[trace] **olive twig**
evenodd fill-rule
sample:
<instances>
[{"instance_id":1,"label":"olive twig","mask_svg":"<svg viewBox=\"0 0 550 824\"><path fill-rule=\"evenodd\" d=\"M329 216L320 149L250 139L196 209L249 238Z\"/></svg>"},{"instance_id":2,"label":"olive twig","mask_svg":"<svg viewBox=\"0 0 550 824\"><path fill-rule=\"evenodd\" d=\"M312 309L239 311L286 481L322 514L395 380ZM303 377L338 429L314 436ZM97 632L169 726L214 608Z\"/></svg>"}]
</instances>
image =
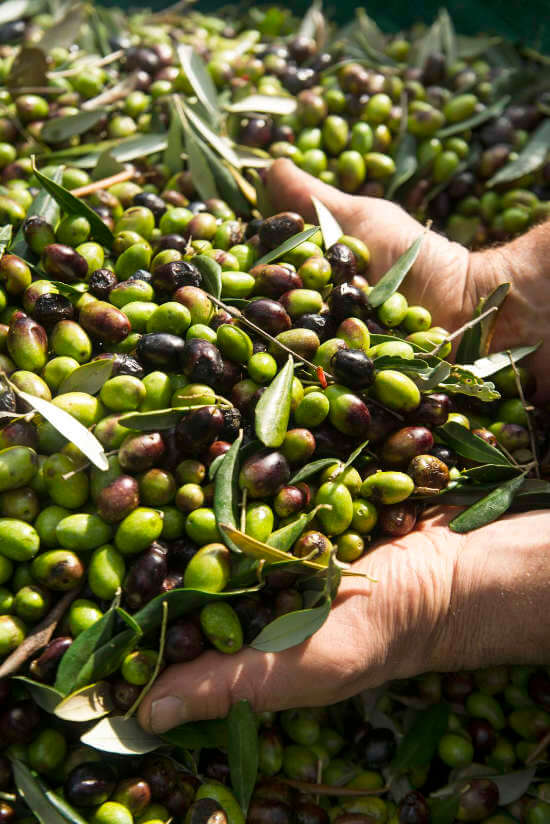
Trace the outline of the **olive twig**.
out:
<instances>
[{"instance_id":1,"label":"olive twig","mask_svg":"<svg viewBox=\"0 0 550 824\"><path fill-rule=\"evenodd\" d=\"M124 182L130 179L135 175L136 171L134 167L130 165L130 167L114 175L99 180L93 181L80 187L71 190L71 192L74 196L79 197L86 196L102 189L105 189L117 183Z\"/></svg>"},{"instance_id":2,"label":"olive twig","mask_svg":"<svg viewBox=\"0 0 550 824\"><path fill-rule=\"evenodd\" d=\"M67 592L54 607L15 650L6 658L0 667L0 680L17 672L22 665L37 651L48 644L57 625L72 602L80 592L80 586Z\"/></svg>"},{"instance_id":3,"label":"olive twig","mask_svg":"<svg viewBox=\"0 0 550 824\"><path fill-rule=\"evenodd\" d=\"M465 331L473 327L498 310L500 308L496 306L492 306L473 319L469 321L447 336L445 338L442 342L435 346L434 349L426 353L427 357L437 356L440 351L449 343Z\"/></svg>"},{"instance_id":4,"label":"olive twig","mask_svg":"<svg viewBox=\"0 0 550 824\"><path fill-rule=\"evenodd\" d=\"M540 479L541 475L537 454L537 448L536 439L530 412L532 411L532 407L527 404L524 393L519 372L509 349L507 352L514 375L517 389L520 400L527 417L527 426L529 433L530 443L534 461L534 466L536 477Z\"/></svg>"},{"instance_id":5,"label":"olive twig","mask_svg":"<svg viewBox=\"0 0 550 824\"><path fill-rule=\"evenodd\" d=\"M127 712L124 717L125 720L130 719L137 710L145 697L153 685L159 673L164 653L168 619L168 604L165 599L162 603L162 619L159 646L159 650L153 671L151 676L138 697L134 703Z\"/></svg>"},{"instance_id":6,"label":"olive twig","mask_svg":"<svg viewBox=\"0 0 550 824\"><path fill-rule=\"evenodd\" d=\"M389 787L387 785L383 787L375 789L357 789L346 787L332 786L319 783L311 783L282 777L277 780L303 792L320 795L327 795L347 797L358 797L376 795L380 795L388 791Z\"/></svg>"}]
</instances>

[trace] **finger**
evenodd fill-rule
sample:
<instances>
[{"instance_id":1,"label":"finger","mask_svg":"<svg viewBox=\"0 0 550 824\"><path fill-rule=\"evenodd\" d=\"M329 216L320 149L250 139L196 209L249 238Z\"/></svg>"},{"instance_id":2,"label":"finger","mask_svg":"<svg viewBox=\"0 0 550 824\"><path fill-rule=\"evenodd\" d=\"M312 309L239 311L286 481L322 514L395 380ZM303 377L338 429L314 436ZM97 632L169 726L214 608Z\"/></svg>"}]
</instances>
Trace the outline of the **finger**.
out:
<instances>
[{"instance_id":1,"label":"finger","mask_svg":"<svg viewBox=\"0 0 550 824\"><path fill-rule=\"evenodd\" d=\"M353 197L344 193L301 170L288 159L280 158L275 161L267 172L267 185L270 198L274 207L277 211L290 210L298 212L307 220L311 222L316 221L316 215L310 195L316 196L334 215L338 221L345 223L356 206Z\"/></svg>"}]
</instances>

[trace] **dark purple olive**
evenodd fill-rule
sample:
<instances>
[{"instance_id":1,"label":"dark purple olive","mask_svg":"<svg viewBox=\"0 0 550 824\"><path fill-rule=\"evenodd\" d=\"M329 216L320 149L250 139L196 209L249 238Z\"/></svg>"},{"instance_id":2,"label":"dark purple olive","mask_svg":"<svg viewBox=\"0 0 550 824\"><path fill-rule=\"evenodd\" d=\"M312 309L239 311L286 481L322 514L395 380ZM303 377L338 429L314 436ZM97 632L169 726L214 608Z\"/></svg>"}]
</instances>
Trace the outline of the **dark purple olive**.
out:
<instances>
[{"instance_id":1,"label":"dark purple olive","mask_svg":"<svg viewBox=\"0 0 550 824\"><path fill-rule=\"evenodd\" d=\"M139 488L137 480L133 477L129 475L121 475L116 478L107 486L102 489L95 501L98 515L105 521L109 523L116 523L122 520L139 505L140 500L139 495Z\"/></svg>"},{"instance_id":2,"label":"dark purple olive","mask_svg":"<svg viewBox=\"0 0 550 824\"><path fill-rule=\"evenodd\" d=\"M176 436L177 442L183 453L190 455L198 455L209 447L211 443L218 438L224 425L224 417L222 411L216 406L205 406L198 409L193 410L186 415L182 416L176 427Z\"/></svg>"},{"instance_id":3,"label":"dark purple olive","mask_svg":"<svg viewBox=\"0 0 550 824\"><path fill-rule=\"evenodd\" d=\"M422 83L425 85L432 85L440 83L445 79L446 69L446 59L444 54L438 51L434 51L427 56L422 67Z\"/></svg>"},{"instance_id":4,"label":"dark purple olive","mask_svg":"<svg viewBox=\"0 0 550 824\"><path fill-rule=\"evenodd\" d=\"M192 382L206 384L212 387L222 378L224 366L220 352L215 345L203 339L197 339L186 340L184 348L179 357L180 365L183 374Z\"/></svg>"},{"instance_id":5,"label":"dark purple olive","mask_svg":"<svg viewBox=\"0 0 550 824\"><path fill-rule=\"evenodd\" d=\"M374 379L374 365L372 360L367 356L365 352L359 349L340 349L335 352L331 359L331 369L338 381L353 389L365 389L373 383Z\"/></svg>"},{"instance_id":6,"label":"dark purple olive","mask_svg":"<svg viewBox=\"0 0 550 824\"><path fill-rule=\"evenodd\" d=\"M143 777L147 782L150 788L152 797L154 801L161 801L175 788L176 782L176 772L174 764L168 757L160 755L152 755L147 758L143 766Z\"/></svg>"},{"instance_id":7,"label":"dark purple olive","mask_svg":"<svg viewBox=\"0 0 550 824\"><path fill-rule=\"evenodd\" d=\"M392 730L385 728L373 728L370 724L366 723L359 727L354 737L354 748L360 761L369 769L374 770L378 770L388 765L394 756L396 749L396 740Z\"/></svg>"},{"instance_id":8,"label":"dark purple olive","mask_svg":"<svg viewBox=\"0 0 550 824\"><path fill-rule=\"evenodd\" d=\"M266 332L274 336L291 328L292 324L291 318L286 311L278 301L267 298L258 298L250 302L244 310L244 316L250 321L254 323Z\"/></svg>"},{"instance_id":9,"label":"dark purple olive","mask_svg":"<svg viewBox=\"0 0 550 824\"><path fill-rule=\"evenodd\" d=\"M167 573L167 561L166 552L159 551L156 544L153 544L134 561L126 577L123 588L127 605L133 611L138 610L159 593L164 579Z\"/></svg>"},{"instance_id":10,"label":"dark purple olive","mask_svg":"<svg viewBox=\"0 0 550 824\"><path fill-rule=\"evenodd\" d=\"M114 360L111 377L122 375L130 375L139 378L143 377L145 370L139 361L134 357L130 355L122 353L117 353L103 352L94 359L106 358Z\"/></svg>"},{"instance_id":11,"label":"dark purple olive","mask_svg":"<svg viewBox=\"0 0 550 824\"><path fill-rule=\"evenodd\" d=\"M434 456L439 459L449 467L453 467L456 466L458 460L456 454L447 446L440 444L436 444L429 450L429 454Z\"/></svg>"},{"instance_id":12,"label":"dark purple olive","mask_svg":"<svg viewBox=\"0 0 550 824\"><path fill-rule=\"evenodd\" d=\"M239 140L242 144L251 148L257 148L259 149L267 147L272 141L272 121L266 117L252 117L244 119L240 129Z\"/></svg>"},{"instance_id":13,"label":"dark purple olive","mask_svg":"<svg viewBox=\"0 0 550 824\"><path fill-rule=\"evenodd\" d=\"M416 487L422 487L427 489L440 490L445 488L449 481L449 471L447 466L444 462L432 455L426 454L414 456L408 467L407 472L412 478Z\"/></svg>"},{"instance_id":14,"label":"dark purple olive","mask_svg":"<svg viewBox=\"0 0 550 824\"><path fill-rule=\"evenodd\" d=\"M165 804L173 816L178 817L182 820L193 803L197 788L201 785L199 779L192 775L181 772L176 774L176 786L171 792L165 800Z\"/></svg>"},{"instance_id":15,"label":"dark purple olive","mask_svg":"<svg viewBox=\"0 0 550 824\"><path fill-rule=\"evenodd\" d=\"M385 442L382 449L381 456L383 461L390 466L399 466L408 463L414 456L427 453L432 447L434 442L432 432L424 426L409 426L402 428L391 434Z\"/></svg>"},{"instance_id":16,"label":"dark purple olive","mask_svg":"<svg viewBox=\"0 0 550 824\"><path fill-rule=\"evenodd\" d=\"M106 761L100 762L89 762L81 764L73 769L66 778L64 786L64 796L70 804L79 807L93 807L104 803L113 793L116 783L116 775L112 767Z\"/></svg>"},{"instance_id":17,"label":"dark purple olive","mask_svg":"<svg viewBox=\"0 0 550 824\"><path fill-rule=\"evenodd\" d=\"M355 256L351 249L346 245L342 243L335 243L327 251L325 256L331 265L333 282L338 285L352 280L357 274L357 261Z\"/></svg>"},{"instance_id":18,"label":"dark purple olive","mask_svg":"<svg viewBox=\"0 0 550 824\"><path fill-rule=\"evenodd\" d=\"M303 284L301 279L295 271L280 264L258 264L251 269L250 273L255 279L255 283L253 291L254 295L259 295L274 299L280 298L286 292L297 288L301 288Z\"/></svg>"},{"instance_id":19,"label":"dark purple olive","mask_svg":"<svg viewBox=\"0 0 550 824\"><path fill-rule=\"evenodd\" d=\"M204 648L204 639L199 624L190 619L182 619L172 624L168 629L166 634L165 657L169 663L181 663L195 659L201 654Z\"/></svg>"},{"instance_id":20,"label":"dark purple olive","mask_svg":"<svg viewBox=\"0 0 550 824\"><path fill-rule=\"evenodd\" d=\"M133 201L133 205L147 207L154 215L157 222L167 210L167 206L161 197L152 192L142 191L134 196Z\"/></svg>"},{"instance_id":21,"label":"dark purple olive","mask_svg":"<svg viewBox=\"0 0 550 824\"><path fill-rule=\"evenodd\" d=\"M331 315L337 324L350 317L358 317L364 319L368 314L369 310L367 298L365 292L347 283L343 283L332 290L328 299Z\"/></svg>"},{"instance_id":22,"label":"dark purple olive","mask_svg":"<svg viewBox=\"0 0 550 824\"><path fill-rule=\"evenodd\" d=\"M127 279L131 281L134 280L141 280L149 284L152 280L152 274L147 270L139 268Z\"/></svg>"},{"instance_id":23,"label":"dark purple olive","mask_svg":"<svg viewBox=\"0 0 550 824\"><path fill-rule=\"evenodd\" d=\"M30 701L22 701L5 710L0 716L0 735L1 739L4 743L13 744L11 743L24 744L29 743L33 736L36 728L39 724L41 719L38 709L34 703Z\"/></svg>"},{"instance_id":24,"label":"dark purple olive","mask_svg":"<svg viewBox=\"0 0 550 824\"><path fill-rule=\"evenodd\" d=\"M247 820L247 824L293 824L294 818L292 808L287 804L281 801L262 798L253 798L248 809Z\"/></svg>"},{"instance_id":25,"label":"dark purple olive","mask_svg":"<svg viewBox=\"0 0 550 824\"><path fill-rule=\"evenodd\" d=\"M89 291L92 295L100 300L107 301L112 288L117 285L118 280L114 272L106 268L102 268L93 271L88 281Z\"/></svg>"},{"instance_id":26,"label":"dark purple olive","mask_svg":"<svg viewBox=\"0 0 550 824\"><path fill-rule=\"evenodd\" d=\"M168 563L170 568L175 570L180 573L184 572L187 565L191 559L196 553L198 549L197 545L186 537L175 540L168 545Z\"/></svg>"},{"instance_id":27,"label":"dark purple olive","mask_svg":"<svg viewBox=\"0 0 550 824\"><path fill-rule=\"evenodd\" d=\"M513 145L515 137L515 129L508 117L502 115L499 117L494 118L487 123L479 130L478 135L484 146L489 147L497 143L506 143Z\"/></svg>"},{"instance_id":28,"label":"dark purple olive","mask_svg":"<svg viewBox=\"0 0 550 824\"><path fill-rule=\"evenodd\" d=\"M122 804L131 812L133 816L139 816L149 804L151 800L151 791L147 782L140 778L134 777L125 779L118 784L114 794L111 799L114 802Z\"/></svg>"},{"instance_id":29,"label":"dark purple olive","mask_svg":"<svg viewBox=\"0 0 550 824\"><path fill-rule=\"evenodd\" d=\"M466 699L473 691L475 687L474 679L472 674L468 672L459 672L445 675L443 679L443 692L445 696L449 701L457 703L463 703Z\"/></svg>"},{"instance_id":30,"label":"dark purple olive","mask_svg":"<svg viewBox=\"0 0 550 824\"><path fill-rule=\"evenodd\" d=\"M140 70L145 72L150 75L154 75L160 67L160 62L158 54L151 48L143 46L132 46L126 50L125 61L126 71L131 72L135 70Z\"/></svg>"},{"instance_id":31,"label":"dark purple olive","mask_svg":"<svg viewBox=\"0 0 550 824\"><path fill-rule=\"evenodd\" d=\"M294 327L308 329L316 333L321 342L334 335L335 329L332 319L329 314L311 313L307 313L296 318L294 322Z\"/></svg>"},{"instance_id":32,"label":"dark purple olive","mask_svg":"<svg viewBox=\"0 0 550 824\"><path fill-rule=\"evenodd\" d=\"M469 779L467 784L459 794L459 808L457 816L460 821L475 822L488 818L495 810L499 801L499 790L497 785L489 779Z\"/></svg>"},{"instance_id":33,"label":"dark purple olive","mask_svg":"<svg viewBox=\"0 0 550 824\"><path fill-rule=\"evenodd\" d=\"M127 712L136 702L142 690L141 686L131 684L121 677L111 683L111 697L117 709L122 713Z\"/></svg>"},{"instance_id":34,"label":"dark purple olive","mask_svg":"<svg viewBox=\"0 0 550 824\"><path fill-rule=\"evenodd\" d=\"M239 481L241 488L247 489L250 496L254 498L267 497L275 494L279 487L287 483L290 476L290 470L287 460L280 451L262 450L249 457L244 463L239 474Z\"/></svg>"},{"instance_id":35,"label":"dark purple olive","mask_svg":"<svg viewBox=\"0 0 550 824\"><path fill-rule=\"evenodd\" d=\"M33 678L44 683L53 683L58 666L61 659L66 651L72 643L72 638L67 636L58 636L51 641L37 658L32 661L29 668Z\"/></svg>"},{"instance_id":36,"label":"dark purple olive","mask_svg":"<svg viewBox=\"0 0 550 824\"><path fill-rule=\"evenodd\" d=\"M71 283L85 280L88 273L88 264L84 257L77 252L71 247L63 244L53 243L46 246L42 253L42 265L47 275L52 279L68 283Z\"/></svg>"},{"instance_id":37,"label":"dark purple olive","mask_svg":"<svg viewBox=\"0 0 550 824\"><path fill-rule=\"evenodd\" d=\"M305 800L299 801L294 805L294 816L296 824L329 824L330 819L328 813L322 807L310 800Z\"/></svg>"},{"instance_id":38,"label":"dark purple olive","mask_svg":"<svg viewBox=\"0 0 550 824\"><path fill-rule=\"evenodd\" d=\"M152 333L143 334L139 340L136 347L136 355L141 362L153 368L158 368L177 369L180 360L183 354L185 345L185 341L178 336L168 333L156 332Z\"/></svg>"},{"instance_id":39,"label":"dark purple olive","mask_svg":"<svg viewBox=\"0 0 550 824\"><path fill-rule=\"evenodd\" d=\"M401 537L411 532L415 527L417 515L416 505L408 500L400 503L380 507L379 512L379 519L378 523L384 534L394 537Z\"/></svg>"},{"instance_id":40,"label":"dark purple olive","mask_svg":"<svg viewBox=\"0 0 550 824\"><path fill-rule=\"evenodd\" d=\"M224 419L223 425L219 433L219 437L226 441L232 442L237 436L242 423L242 417L240 411L234 406L229 407L223 407L221 411Z\"/></svg>"},{"instance_id":41,"label":"dark purple olive","mask_svg":"<svg viewBox=\"0 0 550 824\"><path fill-rule=\"evenodd\" d=\"M233 605L242 625L245 644L250 644L253 639L260 633L265 626L273 620L274 615L271 606L267 602L251 597L238 599Z\"/></svg>"},{"instance_id":42,"label":"dark purple olive","mask_svg":"<svg viewBox=\"0 0 550 824\"><path fill-rule=\"evenodd\" d=\"M450 411L450 400L448 395L441 393L436 393L423 396L420 405L411 416L415 423L431 427L442 425L446 422Z\"/></svg>"},{"instance_id":43,"label":"dark purple olive","mask_svg":"<svg viewBox=\"0 0 550 824\"><path fill-rule=\"evenodd\" d=\"M199 768L207 777L224 784L229 784L230 779L230 775L227 755L218 749L210 748L206 748L201 751L199 764Z\"/></svg>"},{"instance_id":44,"label":"dark purple olive","mask_svg":"<svg viewBox=\"0 0 550 824\"><path fill-rule=\"evenodd\" d=\"M476 755L482 759L487 755L491 753L496 743L497 738L495 730L491 723L485 719L477 718L472 718L467 727Z\"/></svg>"},{"instance_id":45,"label":"dark purple olive","mask_svg":"<svg viewBox=\"0 0 550 824\"><path fill-rule=\"evenodd\" d=\"M61 294L47 293L38 297L34 305L32 313L32 317L47 330L51 330L56 323L63 320L73 320L75 316L75 310L73 305L69 299Z\"/></svg>"},{"instance_id":46,"label":"dark purple olive","mask_svg":"<svg viewBox=\"0 0 550 824\"><path fill-rule=\"evenodd\" d=\"M189 824L227 824L228 820L225 812L219 803L213 799L207 798L196 800L190 805L185 821Z\"/></svg>"},{"instance_id":47,"label":"dark purple olive","mask_svg":"<svg viewBox=\"0 0 550 824\"><path fill-rule=\"evenodd\" d=\"M161 265L155 268L152 273L152 284L154 288L164 292L172 293L179 288L185 286L189 286L200 287L202 280L202 276L199 270L191 262L179 260L181 261L172 261Z\"/></svg>"},{"instance_id":48,"label":"dark purple olive","mask_svg":"<svg viewBox=\"0 0 550 824\"><path fill-rule=\"evenodd\" d=\"M163 438L160 433L156 432L150 433L137 433L126 436L119 450L118 456L122 469L128 472L139 472L144 471L154 466L163 455L165 450L165 444Z\"/></svg>"},{"instance_id":49,"label":"dark purple olive","mask_svg":"<svg viewBox=\"0 0 550 824\"><path fill-rule=\"evenodd\" d=\"M418 790L407 793L398 805L398 814L399 824L429 824L431 816L429 807L425 798Z\"/></svg>"},{"instance_id":50,"label":"dark purple olive","mask_svg":"<svg viewBox=\"0 0 550 824\"><path fill-rule=\"evenodd\" d=\"M353 450L357 444L356 440L340 432L331 425L324 422L320 426L315 428L315 442L316 444L315 457L333 457L346 459ZM370 423L369 425L369 438L370 436Z\"/></svg>"},{"instance_id":51,"label":"dark purple olive","mask_svg":"<svg viewBox=\"0 0 550 824\"><path fill-rule=\"evenodd\" d=\"M188 239L182 235L174 233L160 236L155 242L155 250L156 252L168 249L174 249L182 253L182 254L186 252L188 245Z\"/></svg>"},{"instance_id":52,"label":"dark purple olive","mask_svg":"<svg viewBox=\"0 0 550 824\"><path fill-rule=\"evenodd\" d=\"M304 227L304 220L300 215L294 212L281 212L265 219L259 229L259 235L262 246L267 250L272 250L291 237L296 234L303 231Z\"/></svg>"}]
</instances>

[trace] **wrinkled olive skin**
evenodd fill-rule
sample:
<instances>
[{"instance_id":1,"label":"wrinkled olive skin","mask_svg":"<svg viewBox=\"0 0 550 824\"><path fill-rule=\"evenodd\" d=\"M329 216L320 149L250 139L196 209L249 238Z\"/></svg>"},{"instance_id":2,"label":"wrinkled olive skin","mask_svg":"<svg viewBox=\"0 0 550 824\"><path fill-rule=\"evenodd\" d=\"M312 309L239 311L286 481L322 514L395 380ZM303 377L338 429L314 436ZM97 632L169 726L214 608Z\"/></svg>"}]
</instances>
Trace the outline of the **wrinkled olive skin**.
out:
<instances>
[{"instance_id":1,"label":"wrinkled olive skin","mask_svg":"<svg viewBox=\"0 0 550 824\"><path fill-rule=\"evenodd\" d=\"M71 805L85 808L94 807L106 801L114 791L116 783L116 775L112 767L104 762L88 762L75 767L66 778L64 786L64 794Z\"/></svg>"},{"instance_id":2,"label":"wrinkled olive skin","mask_svg":"<svg viewBox=\"0 0 550 824\"><path fill-rule=\"evenodd\" d=\"M82 579L84 575L84 566L76 554L67 550L49 550L37 556L34 560L31 567L33 576L38 582L55 591L66 591L75 587Z\"/></svg>"},{"instance_id":3,"label":"wrinkled olive skin","mask_svg":"<svg viewBox=\"0 0 550 824\"><path fill-rule=\"evenodd\" d=\"M411 461L408 467L407 472L413 480L416 487L420 487L437 490L444 489L447 485L449 481L449 470L447 465L441 460L433 455L420 454L415 456Z\"/></svg>"},{"instance_id":4,"label":"wrinkled olive skin","mask_svg":"<svg viewBox=\"0 0 550 824\"><path fill-rule=\"evenodd\" d=\"M223 375L224 366L221 354L215 345L205 340L199 339L188 339L180 357L180 366L183 373L191 382L206 384L210 386L216 385Z\"/></svg>"},{"instance_id":5,"label":"wrinkled olive skin","mask_svg":"<svg viewBox=\"0 0 550 824\"><path fill-rule=\"evenodd\" d=\"M268 497L276 493L279 487L287 483L290 477L290 470L287 460L281 452L275 451L263 451L252 456L245 461L240 471L239 482L241 489L246 489L251 497L256 498Z\"/></svg>"}]
</instances>

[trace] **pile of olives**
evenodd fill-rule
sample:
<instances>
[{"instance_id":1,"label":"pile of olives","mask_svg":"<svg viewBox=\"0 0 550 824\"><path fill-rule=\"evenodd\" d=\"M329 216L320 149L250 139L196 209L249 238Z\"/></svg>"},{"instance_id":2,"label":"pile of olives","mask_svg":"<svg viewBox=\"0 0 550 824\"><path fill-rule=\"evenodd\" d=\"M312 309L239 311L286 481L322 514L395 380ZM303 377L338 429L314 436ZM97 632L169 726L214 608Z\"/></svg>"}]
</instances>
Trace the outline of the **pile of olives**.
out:
<instances>
[{"instance_id":1,"label":"pile of olives","mask_svg":"<svg viewBox=\"0 0 550 824\"><path fill-rule=\"evenodd\" d=\"M550 814L550 785L543 775L529 787L529 778L517 779L533 754L541 761L547 760L548 735L550 731L550 674L547 667L497 667L442 676L432 673L411 681L397 682L375 696L367 695L326 708L298 709L256 715L259 775L245 818L248 824L429 824L443 800L454 809L448 821L496 824L546 824ZM222 824L243 824L245 817L231 789L226 743L218 741L198 751L192 766L181 760L182 750L170 748L138 758L110 756L79 744L72 725L60 726L25 697L16 684L1 681L0 729L7 749L0 759L0 821L8 823L34 821L21 799L16 797L10 757L20 759L90 824L160 824L164 822L216 821ZM443 705L450 707L442 732L433 738L431 761L407 764L399 777L392 766L410 727L411 704L427 719Z\"/></svg>"}]
</instances>

